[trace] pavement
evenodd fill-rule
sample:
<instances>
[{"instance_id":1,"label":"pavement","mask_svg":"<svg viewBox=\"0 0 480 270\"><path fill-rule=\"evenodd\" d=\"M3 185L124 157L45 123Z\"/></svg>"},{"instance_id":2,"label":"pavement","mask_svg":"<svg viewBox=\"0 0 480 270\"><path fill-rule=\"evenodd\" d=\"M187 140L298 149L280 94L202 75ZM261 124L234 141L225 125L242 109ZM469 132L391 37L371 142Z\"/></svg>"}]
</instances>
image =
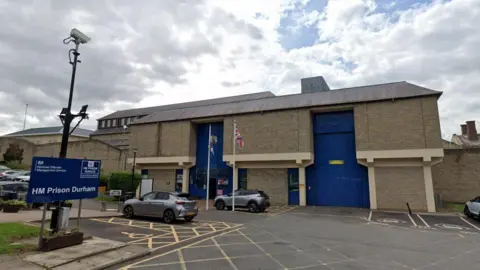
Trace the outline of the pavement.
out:
<instances>
[{"instance_id":1,"label":"pavement","mask_svg":"<svg viewBox=\"0 0 480 270\"><path fill-rule=\"evenodd\" d=\"M33 210L27 210L21 211L17 213L0 213L0 223L9 222L24 222L40 220L42 219L42 209L35 209ZM102 212L98 210L91 210L82 208L81 217L86 218L92 217L111 216L115 216L120 215L120 213L114 212ZM78 213L78 209L72 207L70 212L72 217L76 217ZM51 215L51 211L46 211L46 219L50 219Z\"/></svg>"}]
</instances>

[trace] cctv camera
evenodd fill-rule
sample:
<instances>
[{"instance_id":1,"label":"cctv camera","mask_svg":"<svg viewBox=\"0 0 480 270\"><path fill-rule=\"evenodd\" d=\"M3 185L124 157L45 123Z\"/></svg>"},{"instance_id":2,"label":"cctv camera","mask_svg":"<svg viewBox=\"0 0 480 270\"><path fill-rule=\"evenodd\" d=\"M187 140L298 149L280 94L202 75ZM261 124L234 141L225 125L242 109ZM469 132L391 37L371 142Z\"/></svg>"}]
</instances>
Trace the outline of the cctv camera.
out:
<instances>
[{"instance_id":1,"label":"cctv camera","mask_svg":"<svg viewBox=\"0 0 480 270\"><path fill-rule=\"evenodd\" d=\"M71 30L70 36L75 39L79 41L80 43L84 44L90 41L91 39L83 33L75 28Z\"/></svg>"}]
</instances>

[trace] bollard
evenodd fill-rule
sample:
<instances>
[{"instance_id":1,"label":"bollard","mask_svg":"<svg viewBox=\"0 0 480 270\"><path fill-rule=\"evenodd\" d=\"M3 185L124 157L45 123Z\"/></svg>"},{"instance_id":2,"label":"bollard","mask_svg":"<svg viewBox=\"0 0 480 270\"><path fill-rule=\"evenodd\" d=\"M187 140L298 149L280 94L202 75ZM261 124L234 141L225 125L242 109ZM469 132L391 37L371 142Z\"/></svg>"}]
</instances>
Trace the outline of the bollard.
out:
<instances>
[{"instance_id":1,"label":"bollard","mask_svg":"<svg viewBox=\"0 0 480 270\"><path fill-rule=\"evenodd\" d=\"M102 212L106 212L107 208L107 203L103 201L101 203L101 207L100 211Z\"/></svg>"}]
</instances>

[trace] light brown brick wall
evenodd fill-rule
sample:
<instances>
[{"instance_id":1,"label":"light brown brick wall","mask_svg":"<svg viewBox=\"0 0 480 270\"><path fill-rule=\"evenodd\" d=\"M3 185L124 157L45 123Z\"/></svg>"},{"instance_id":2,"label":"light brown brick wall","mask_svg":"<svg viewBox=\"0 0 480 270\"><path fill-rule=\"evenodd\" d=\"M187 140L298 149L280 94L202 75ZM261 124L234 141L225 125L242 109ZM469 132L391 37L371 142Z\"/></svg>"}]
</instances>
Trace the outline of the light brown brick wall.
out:
<instances>
[{"instance_id":1,"label":"light brown brick wall","mask_svg":"<svg viewBox=\"0 0 480 270\"><path fill-rule=\"evenodd\" d=\"M130 128L129 144L132 149L137 149L137 157L151 157L158 156L159 151L159 144L158 146L159 138L159 126L158 122L153 124L137 125L132 125ZM130 157L134 154L129 154Z\"/></svg>"},{"instance_id":2,"label":"light brown brick wall","mask_svg":"<svg viewBox=\"0 0 480 270\"><path fill-rule=\"evenodd\" d=\"M443 201L452 202L463 203L477 196L480 196L480 149L445 149L443 162L432 167L432 175L435 193L438 193Z\"/></svg>"},{"instance_id":3,"label":"light brown brick wall","mask_svg":"<svg viewBox=\"0 0 480 270\"><path fill-rule=\"evenodd\" d=\"M103 140L114 140L129 139L130 137L130 133L128 132L123 133L108 134L102 135L95 135L91 136L92 139Z\"/></svg>"},{"instance_id":4,"label":"light brown brick wall","mask_svg":"<svg viewBox=\"0 0 480 270\"><path fill-rule=\"evenodd\" d=\"M153 182L153 190L156 191L175 191L175 172L177 172L173 169L165 169L161 170L149 170L149 174L151 178L152 176Z\"/></svg>"},{"instance_id":5,"label":"light brown brick wall","mask_svg":"<svg viewBox=\"0 0 480 270\"><path fill-rule=\"evenodd\" d=\"M245 142L244 149L237 149L237 154L256 154L277 153L312 152L311 125L311 117L308 109L295 110L268 112L245 115L241 115L233 117L226 117L224 121L224 154L232 154L233 119L235 119L240 132Z\"/></svg>"},{"instance_id":6,"label":"light brown brick wall","mask_svg":"<svg viewBox=\"0 0 480 270\"><path fill-rule=\"evenodd\" d=\"M288 187L287 182L288 178L287 169L282 169L273 168L271 169L247 169L247 180L248 178L247 187L249 189L256 189L263 190L270 198L270 203L273 205L288 205Z\"/></svg>"},{"instance_id":7,"label":"light brown brick wall","mask_svg":"<svg viewBox=\"0 0 480 270\"><path fill-rule=\"evenodd\" d=\"M441 148L441 138L439 116L436 97L422 97L424 98L406 99L401 99L393 101L385 101L370 103L356 105L354 109L355 119L356 147L358 151L365 150L383 150L406 149Z\"/></svg>"},{"instance_id":8,"label":"light brown brick wall","mask_svg":"<svg viewBox=\"0 0 480 270\"><path fill-rule=\"evenodd\" d=\"M425 187L423 172L423 167L375 167L375 174L377 202L378 209L408 210L406 204L408 202L412 210L427 211Z\"/></svg>"},{"instance_id":9,"label":"light brown brick wall","mask_svg":"<svg viewBox=\"0 0 480 270\"><path fill-rule=\"evenodd\" d=\"M124 162L124 158L121 150L96 140L85 141L69 142L68 146L67 155L68 158L75 158L82 159L84 158L101 160L101 168L103 172L114 172L123 171ZM55 143L51 144L38 145L35 150L35 156L52 157L57 157L60 149L60 143Z\"/></svg>"},{"instance_id":10,"label":"light brown brick wall","mask_svg":"<svg viewBox=\"0 0 480 270\"><path fill-rule=\"evenodd\" d=\"M192 151L191 141L192 131L192 124L188 121L180 121L178 122L167 122L161 124L160 149L160 156L188 156Z\"/></svg>"}]
</instances>

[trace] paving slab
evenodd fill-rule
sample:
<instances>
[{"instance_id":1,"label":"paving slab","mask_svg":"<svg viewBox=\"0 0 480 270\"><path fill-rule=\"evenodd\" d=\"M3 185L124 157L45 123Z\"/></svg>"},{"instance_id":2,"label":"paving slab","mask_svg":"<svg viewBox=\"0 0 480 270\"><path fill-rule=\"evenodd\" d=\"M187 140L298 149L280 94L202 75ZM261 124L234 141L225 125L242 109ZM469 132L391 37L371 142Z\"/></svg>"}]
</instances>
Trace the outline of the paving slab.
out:
<instances>
[{"instance_id":1,"label":"paving slab","mask_svg":"<svg viewBox=\"0 0 480 270\"><path fill-rule=\"evenodd\" d=\"M45 267L50 268L54 268L82 258L92 256L110 250L119 248L125 246L125 244L121 242L104 239L95 237L89 240L85 240L82 244L52 251L48 252L30 255L24 258L24 260Z\"/></svg>"}]
</instances>

